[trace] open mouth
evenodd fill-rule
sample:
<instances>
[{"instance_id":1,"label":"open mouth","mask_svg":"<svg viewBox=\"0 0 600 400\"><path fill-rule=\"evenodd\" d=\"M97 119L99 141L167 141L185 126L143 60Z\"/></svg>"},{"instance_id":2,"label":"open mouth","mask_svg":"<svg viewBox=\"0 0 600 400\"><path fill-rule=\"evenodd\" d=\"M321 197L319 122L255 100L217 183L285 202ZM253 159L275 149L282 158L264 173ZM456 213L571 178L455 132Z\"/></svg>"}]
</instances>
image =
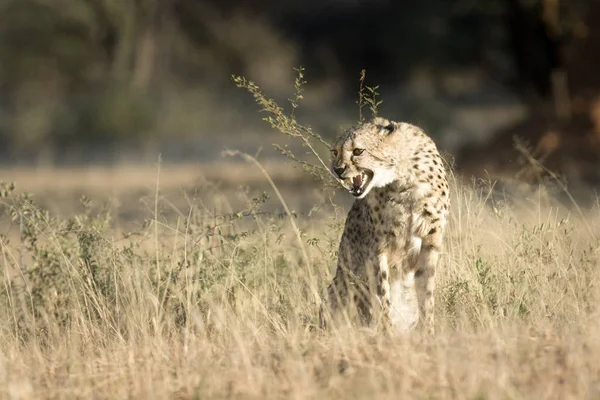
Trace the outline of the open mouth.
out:
<instances>
[{"instance_id":1,"label":"open mouth","mask_svg":"<svg viewBox=\"0 0 600 400\"><path fill-rule=\"evenodd\" d=\"M347 178L343 181L344 185L353 196L358 197L364 194L365 191L373 177L373 172L368 170L364 170L358 173L360 174L354 176L350 178Z\"/></svg>"}]
</instances>

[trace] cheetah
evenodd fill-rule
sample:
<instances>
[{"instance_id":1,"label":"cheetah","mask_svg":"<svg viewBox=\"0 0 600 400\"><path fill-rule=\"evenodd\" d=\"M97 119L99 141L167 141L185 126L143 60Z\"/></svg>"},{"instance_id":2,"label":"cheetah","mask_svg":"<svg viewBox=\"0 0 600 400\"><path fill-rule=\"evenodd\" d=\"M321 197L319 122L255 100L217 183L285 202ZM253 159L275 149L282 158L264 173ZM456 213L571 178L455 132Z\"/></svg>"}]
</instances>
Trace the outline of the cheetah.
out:
<instances>
[{"instance_id":1,"label":"cheetah","mask_svg":"<svg viewBox=\"0 0 600 400\"><path fill-rule=\"evenodd\" d=\"M320 310L320 326L325 329L330 321L355 320L365 325L380 326L394 333L406 332L416 328L434 334L434 300L435 274L442 247L442 241L449 210L449 188L443 161L432 139L416 126L378 117L351 129L340 135L332 149L332 171L344 188L348 190L355 200L347 216L339 248L336 274L327 289L327 297Z\"/></svg>"}]
</instances>

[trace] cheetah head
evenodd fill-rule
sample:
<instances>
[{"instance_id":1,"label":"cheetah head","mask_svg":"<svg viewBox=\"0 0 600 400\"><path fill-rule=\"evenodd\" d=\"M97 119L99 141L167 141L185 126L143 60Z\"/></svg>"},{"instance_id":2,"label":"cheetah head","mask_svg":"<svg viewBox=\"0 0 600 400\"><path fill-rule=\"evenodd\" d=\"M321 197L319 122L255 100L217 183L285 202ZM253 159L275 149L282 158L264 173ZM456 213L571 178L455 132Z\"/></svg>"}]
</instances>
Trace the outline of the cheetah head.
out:
<instances>
[{"instance_id":1,"label":"cheetah head","mask_svg":"<svg viewBox=\"0 0 600 400\"><path fill-rule=\"evenodd\" d=\"M331 150L332 158L332 171L341 184L356 198L362 199L375 187L383 187L395 180L396 173L394 160L397 156L393 151L394 143L398 124L382 118L376 118L371 121L350 129L340 136Z\"/></svg>"}]
</instances>

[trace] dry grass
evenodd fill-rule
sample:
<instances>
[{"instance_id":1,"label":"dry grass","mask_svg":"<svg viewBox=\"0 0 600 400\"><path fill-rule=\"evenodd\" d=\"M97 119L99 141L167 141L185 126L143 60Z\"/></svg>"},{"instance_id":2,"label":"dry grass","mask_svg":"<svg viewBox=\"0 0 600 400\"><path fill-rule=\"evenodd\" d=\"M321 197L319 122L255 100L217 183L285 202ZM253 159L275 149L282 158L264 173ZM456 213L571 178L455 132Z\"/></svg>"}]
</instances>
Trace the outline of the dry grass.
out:
<instances>
[{"instance_id":1,"label":"dry grass","mask_svg":"<svg viewBox=\"0 0 600 400\"><path fill-rule=\"evenodd\" d=\"M161 213L169 199L162 195L163 187L192 184L154 175L150 207L154 215L134 234L124 237L105 214L90 206L69 217L55 218L40 212L17 193L3 198L3 212L15 216L10 242L2 236L0 262L5 272L1 285L0 366L0 392L4 398L258 398L579 399L600 397L600 316L598 312L600 278L598 240L600 218L597 209L584 211L585 220L556 204L541 190L510 204L492 199L487 190L455 184L451 223L439 275L436 310L437 336L390 338L353 330L320 333L310 329L316 321L317 302L313 292L322 293L333 271L344 211L325 203L313 213L296 217L303 239L299 243L286 215L273 214L264 198L249 196L244 207L231 205L225 196L211 191L221 205L219 213L190 197L168 218Z\"/></svg>"},{"instance_id":2,"label":"dry grass","mask_svg":"<svg viewBox=\"0 0 600 400\"><path fill-rule=\"evenodd\" d=\"M0 170L0 177L2 181L23 182L27 184L27 190L37 193L51 191L67 193L78 190L84 190L90 192L118 193L129 192L134 188L145 188L152 187L156 184L158 165L153 165L124 164L113 166L70 167L60 168L49 166L27 168L23 167ZM225 160L221 162L172 165L160 166L161 174L169 177L161 182L161 190L170 190L205 181L218 182L228 185L238 185L242 184L259 185L263 183L263 179L255 169L249 168L246 163L233 163ZM288 162L278 161L263 163L269 170L274 180L283 181L299 180L306 177L302 171L291 167Z\"/></svg>"}]
</instances>

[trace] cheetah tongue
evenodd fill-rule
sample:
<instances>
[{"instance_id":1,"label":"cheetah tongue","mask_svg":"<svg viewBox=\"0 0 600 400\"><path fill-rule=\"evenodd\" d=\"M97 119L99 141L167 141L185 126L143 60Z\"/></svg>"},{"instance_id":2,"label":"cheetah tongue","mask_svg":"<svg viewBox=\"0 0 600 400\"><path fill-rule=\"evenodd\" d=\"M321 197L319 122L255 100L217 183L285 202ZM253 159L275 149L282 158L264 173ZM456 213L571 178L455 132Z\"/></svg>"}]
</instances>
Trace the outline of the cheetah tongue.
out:
<instances>
[{"instance_id":1,"label":"cheetah tongue","mask_svg":"<svg viewBox=\"0 0 600 400\"><path fill-rule=\"evenodd\" d=\"M356 175L358 176L353 177L353 185L355 189L359 189L362 185L363 181L363 177L362 174Z\"/></svg>"}]
</instances>

